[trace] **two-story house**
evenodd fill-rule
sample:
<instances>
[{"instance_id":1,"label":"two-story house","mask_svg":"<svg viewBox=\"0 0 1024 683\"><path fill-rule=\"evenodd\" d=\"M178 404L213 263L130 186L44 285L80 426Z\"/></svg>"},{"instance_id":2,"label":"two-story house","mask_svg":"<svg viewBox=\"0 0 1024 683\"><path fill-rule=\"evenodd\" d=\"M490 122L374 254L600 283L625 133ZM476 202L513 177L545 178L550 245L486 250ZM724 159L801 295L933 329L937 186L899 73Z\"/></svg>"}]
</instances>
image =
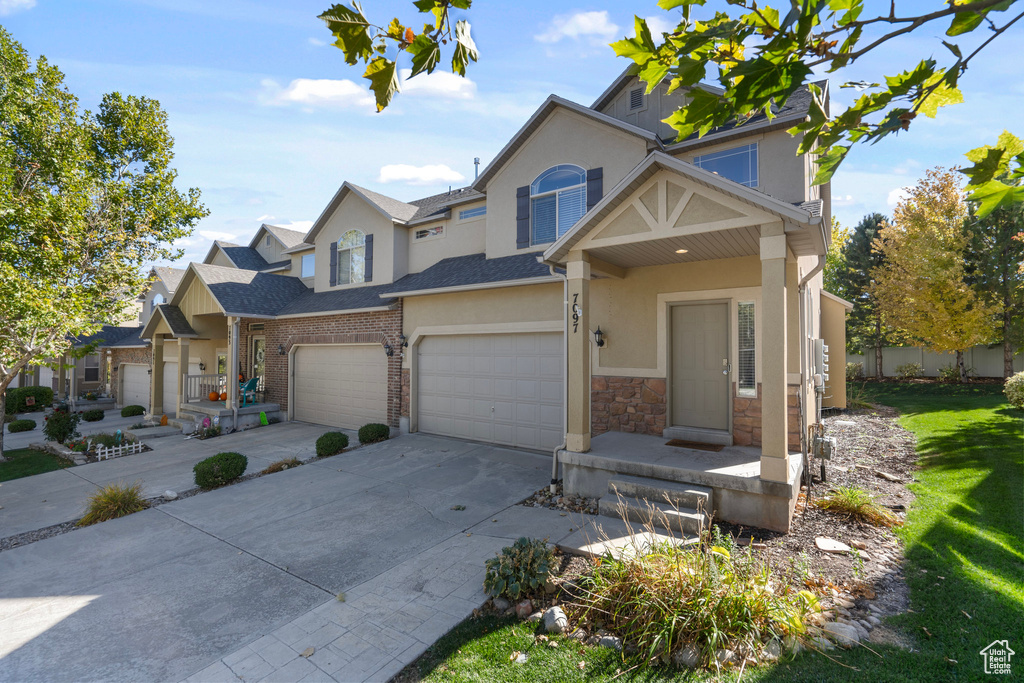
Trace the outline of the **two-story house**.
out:
<instances>
[{"instance_id":1,"label":"two-story house","mask_svg":"<svg viewBox=\"0 0 1024 683\"><path fill-rule=\"evenodd\" d=\"M823 291L821 272L830 234L830 188L812 186L813 162L785 130L806 116L811 94L803 90L775 114L679 143L662 120L686 101L686 92L648 94L628 69L589 107L550 96L469 187L407 203L344 182L306 235L281 239L270 225L261 227L248 248L216 243L204 263L189 265L169 302L157 305L141 336L153 342L153 411L184 414L201 405L205 389L218 380L227 392L222 419L238 419L237 382L216 379L220 375L260 378L264 408L285 418L350 429L374 421L405 429L556 453L567 492L596 496L615 475L655 471L681 482L714 488L716 510L726 520L788 529L807 443L822 392L838 404L843 372L816 391L825 380L817 338L837 350L844 348L842 320L847 304ZM629 461L628 451L660 452L666 440L725 448L724 455L706 456L702 472ZM206 367L200 374L184 368L194 357Z\"/></svg>"}]
</instances>

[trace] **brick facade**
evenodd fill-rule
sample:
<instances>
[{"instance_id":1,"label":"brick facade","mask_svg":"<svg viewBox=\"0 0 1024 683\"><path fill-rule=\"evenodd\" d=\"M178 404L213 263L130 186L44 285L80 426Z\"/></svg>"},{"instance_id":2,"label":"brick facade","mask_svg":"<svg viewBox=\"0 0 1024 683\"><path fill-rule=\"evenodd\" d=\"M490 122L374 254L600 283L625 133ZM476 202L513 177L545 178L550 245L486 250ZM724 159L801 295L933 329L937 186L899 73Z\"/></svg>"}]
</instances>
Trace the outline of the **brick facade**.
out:
<instances>
[{"instance_id":1,"label":"brick facade","mask_svg":"<svg viewBox=\"0 0 1024 683\"><path fill-rule=\"evenodd\" d=\"M596 435L609 431L621 431L661 436L666 424L666 380L659 378L640 378L609 376L593 376L591 382L591 409L592 433Z\"/></svg>"},{"instance_id":2,"label":"brick facade","mask_svg":"<svg viewBox=\"0 0 1024 683\"><path fill-rule=\"evenodd\" d=\"M239 354L242 372L248 379L250 338L263 335L266 339L265 378L265 401L279 404L283 412L288 410L288 365L289 353L295 344L383 343L386 339L395 350L395 354L388 359L387 423L397 428L402 408L402 386L399 338L402 328L402 310L400 304L391 310L384 311L270 320L242 318L240 322ZM263 323L264 329L256 331L249 331L250 323ZM279 346L283 348L284 354L279 353Z\"/></svg>"},{"instance_id":3,"label":"brick facade","mask_svg":"<svg viewBox=\"0 0 1024 683\"><path fill-rule=\"evenodd\" d=\"M745 397L735 396L735 384L733 384L734 391L733 406L733 439L735 445L746 446L761 446L761 384L757 384L757 397ZM788 445L791 450L800 450L801 443L799 386L789 385L787 389L787 395Z\"/></svg>"},{"instance_id":4,"label":"brick facade","mask_svg":"<svg viewBox=\"0 0 1024 683\"><path fill-rule=\"evenodd\" d=\"M151 346L143 348L119 348L115 347L110 349L110 371L111 383L109 391L110 395L119 403L118 392L120 386L119 377L119 368L122 363L139 363L152 367L152 348Z\"/></svg>"}]
</instances>

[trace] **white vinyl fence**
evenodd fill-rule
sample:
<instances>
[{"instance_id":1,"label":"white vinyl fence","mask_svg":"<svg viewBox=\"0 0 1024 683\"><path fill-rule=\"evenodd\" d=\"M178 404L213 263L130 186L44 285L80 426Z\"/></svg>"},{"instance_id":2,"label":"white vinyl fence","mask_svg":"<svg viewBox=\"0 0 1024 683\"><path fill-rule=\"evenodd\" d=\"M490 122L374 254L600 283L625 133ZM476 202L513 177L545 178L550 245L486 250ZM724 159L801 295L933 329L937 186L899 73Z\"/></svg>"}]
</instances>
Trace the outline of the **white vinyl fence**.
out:
<instances>
[{"instance_id":1,"label":"white vinyl fence","mask_svg":"<svg viewBox=\"0 0 1024 683\"><path fill-rule=\"evenodd\" d=\"M940 367L955 364L955 353L938 353L922 347L884 347L882 351L882 372L885 377L897 376L896 367L910 363L919 363L923 368L923 376L928 377L938 377ZM966 367L973 370L974 375L978 377L1003 377L1003 349L1000 345L995 347L979 346L966 350L964 359ZM866 349L864 355L846 353L846 363L863 363L865 377L875 376L875 353L873 349ZM1014 349L1013 367L1015 372L1024 371L1024 354L1021 349Z\"/></svg>"}]
</instances>

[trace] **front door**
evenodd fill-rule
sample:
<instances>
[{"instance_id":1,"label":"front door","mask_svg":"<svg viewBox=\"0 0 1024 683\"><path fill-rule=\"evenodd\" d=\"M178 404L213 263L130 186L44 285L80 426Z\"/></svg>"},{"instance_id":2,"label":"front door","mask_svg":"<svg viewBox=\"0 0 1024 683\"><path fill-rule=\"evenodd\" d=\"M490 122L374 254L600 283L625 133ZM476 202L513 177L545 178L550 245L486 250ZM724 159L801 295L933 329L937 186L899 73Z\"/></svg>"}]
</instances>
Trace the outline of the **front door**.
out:
<instances>
[{"instance_id":1,"label":"front door","mask_svg":"<svg viewBox=\"0 0 1024 683\"><path fill-rule=\"evenodd\" d=\"M728 303L707 304L681 305L671 307L672 369L672 425L721 430L728 430L730 371L728 321Z\"/></svg>"},{"instance_id":2,"label":"front door","mask_svg":"<svg viewBox=\"0 0 1024 683\"><path fill-rule=\"evenodd\" d=\"M262 336L257 336L251 338L251 352L250 356L251 360L250 374L250 378L258 378L257 391L264 391L264 385L265 360L266 346L266 339Z\"/></svg>"}]
</instances>

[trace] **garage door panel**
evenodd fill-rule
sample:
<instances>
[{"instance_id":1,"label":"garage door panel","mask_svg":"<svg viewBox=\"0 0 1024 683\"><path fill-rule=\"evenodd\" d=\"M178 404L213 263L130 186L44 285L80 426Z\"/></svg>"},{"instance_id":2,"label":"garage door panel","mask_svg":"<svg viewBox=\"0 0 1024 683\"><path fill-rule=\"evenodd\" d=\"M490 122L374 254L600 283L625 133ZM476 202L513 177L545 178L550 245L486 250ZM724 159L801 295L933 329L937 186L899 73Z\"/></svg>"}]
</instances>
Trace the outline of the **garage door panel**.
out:
<instances>
[{"instance_id":1,"label":"garage door panel","mask_svg":"<svg viewBox=\"0 0 1024 683\"><path fill-rule=\"evenodd\" d=\"M503 335L470 335L425 338L418 347L418 427L420 431L475 439L505 445L536 449L550 449L562 441L562 358L561 335L549 333ZM436 390L447 380L449 391Z\"/></svg>"},{"instance_id":2,"label":"garage door panel","mask_svg":"<svg viewBox=\"0 0 1024 683\"><path fill-rule=\"evenodd\" d=\"M150 382L149 367L145 365L125 364L120 367L121 387L121 406L136 405L141 405L148 410L150 401Z\"/></svg>"},{"instance_id":3,"label":"garage door panel","mask_svg":"<svg viewBox=\"0 0 1024 683\"><path fill-rule=\"evenodd\" d=\"M298 347L293 358L295 384L293 394L295 419L329 426L355 429L369 422L387 422L387 359L378 345L325 345Z\"/></svg>"}]
</instances>

